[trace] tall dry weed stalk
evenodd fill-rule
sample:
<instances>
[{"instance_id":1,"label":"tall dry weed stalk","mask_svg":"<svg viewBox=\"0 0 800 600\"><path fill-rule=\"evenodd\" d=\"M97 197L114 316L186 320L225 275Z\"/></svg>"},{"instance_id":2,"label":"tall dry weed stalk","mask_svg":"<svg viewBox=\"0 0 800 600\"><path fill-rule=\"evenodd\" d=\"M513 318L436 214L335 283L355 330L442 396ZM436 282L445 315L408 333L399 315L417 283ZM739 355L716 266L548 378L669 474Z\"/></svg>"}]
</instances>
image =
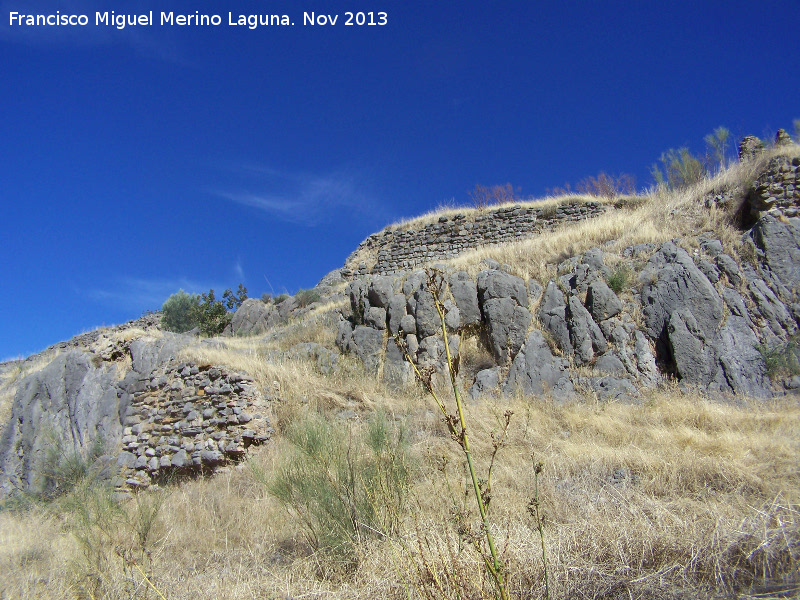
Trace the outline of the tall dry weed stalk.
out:
<instances>
[{"instance_id":1,"label":"tall dry weed stalk","mask_svg":"<svg viewBox=\"0 0 800 600\"><path fill-rule=\"evenodd\" d=\"M440 319L440 324L444 342L445 353L455 405L454 412L450 411L435 389L432 381L433 367L419 368L410 355L406 342L398 335L395 340L406 359L411 364L416 376L433 398L443 416L451 437L461 448L467 465L474 495L481 521L481 531L476 534L465 533L465 537L480 555L501 599L508 600L509 596L506 569L497 548L488 517L488 509L492 498L491 485L492 470L497 453L504 443L513 412L507 410L504 415L503 430L499 436L492 435L492 452L486 480L479 479L470 448L463 403L457 382L458 366L452 355L450 350L445 319L445 308L441 298L443 278L438 271L432 269L428 271L427 288L431 294ZM480 543L482 537L488 546L488 556Z\"/></svg>"}]
</instances>

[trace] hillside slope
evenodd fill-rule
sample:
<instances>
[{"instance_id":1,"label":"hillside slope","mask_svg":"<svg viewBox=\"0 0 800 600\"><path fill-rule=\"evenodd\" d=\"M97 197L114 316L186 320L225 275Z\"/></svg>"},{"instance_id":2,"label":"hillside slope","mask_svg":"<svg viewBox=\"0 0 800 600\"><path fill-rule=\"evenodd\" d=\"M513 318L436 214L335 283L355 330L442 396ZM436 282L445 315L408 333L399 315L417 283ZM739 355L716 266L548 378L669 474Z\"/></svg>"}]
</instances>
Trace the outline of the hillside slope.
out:
<instances>
[{"instance_id":1,"label":"hillside slope","mask_svg":"<svg viewBox=\"0 0 800 600\"><path fill-rule=\"evenodd\" d=\"M273 304L251 298L238 310L226 335L208 339L162 331L157 316L81 336L0 370L0 497L10 504L31 498L38 507L86 492L85 481L102 482L135 522L144 497L181 482L162 510L164 529L156 544L165 558L156 577L172 599L218 587L217 597L246 598L252 586L275 593L346 597L480 597L492 593L462 530L476 525L449 481L461 478L445 429L425 402L409 359L443 392L448 381L445 347L431 285L444 302L449 347L459 366L457 384L466 394L480 464L486 468L502 411L516 412L497 481L498 525L518 597L537 597L542 589L541 561L525 516L532 488L531 453L547 462L541 500L552 520L546 534L557 597L702 597L796 591L800 488L798 429L800 285L800 147L788 142L749 158L692 187L610 199L570 196L492 209L462 209L429 215L374 234L308 294ZM353 443L376 415L388 413L410 446L408 462L418 478L406 487L416 506L392 505L394 529L365 535L344 558L306 535L311 516L298 505L283 517L280 503L258 482L273 481L293 455L294 431L321 415L339 437ZM83 594L66 566L75 548L43 550L36 540L8 533L13 542L1 555L11 595L42 594L42 571L62 596ZM108 562L104 594L125 598L126 562L112 557L131 532L121 525L90 550ZM62 539L42 507L21 514L1 513L0 532L27 525L46 539ZM200 559L192 548L195 531L203 531L217 559ZM197 573L189 587L178 583L183 568ZM225 482L196 478L217 471ZM43 556L25 564L26 551ZM254 469L229 468L246 460ZM272 580L285 577L286 590Z\"/></svg>"}]
</instances>

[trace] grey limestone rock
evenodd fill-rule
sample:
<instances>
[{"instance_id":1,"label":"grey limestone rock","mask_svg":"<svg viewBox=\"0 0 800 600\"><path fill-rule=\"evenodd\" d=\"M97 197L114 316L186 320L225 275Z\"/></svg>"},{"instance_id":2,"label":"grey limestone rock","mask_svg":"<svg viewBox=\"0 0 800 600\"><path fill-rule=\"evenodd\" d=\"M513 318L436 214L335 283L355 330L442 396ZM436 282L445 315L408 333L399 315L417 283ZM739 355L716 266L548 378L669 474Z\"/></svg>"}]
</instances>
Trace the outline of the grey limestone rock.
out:
<instances>
[{"instance_id":1,"label":"grey limestone rock","mask_svg":"<svg viewBox=\"0 0 800 600\"><path fill-rule=\"evenodd\" d=\"M626 369L622 361L616 355L613 351L607 351L607 352L598 357L593 366L594 370L610 375L619 377L628 375Z\"/></svg>"},{"instance_id":2,"label":"grey limestone rock","mask_svg":"<svg viewBox=\"0 0 800 600\"><path fill-rule=\"evenodd\" d=\"M402 387L412 382L414 378L414 373L412 367L406 360L403 354L398 347L394 339L387 339L383 377L384 381L390 385Z\"/></svg>"},{"instance_id":3,"label":"grey limestone rock","mask_svg":"<svg viewBox=\"0 0 800 600\"><path fill-rule=\"evenodd\" d=\"M626 402L632 402L639 396L639 392L629 379L610 376L602 377L584 377L578 378L578 384L594 392L599 400L614 400Z\"/></svg>"},{"instance_id":4,"label":"grey limestone rock","mask_svg":"<svg viewBox=\"0 0 800 600\"><path fill-rule=\"evenodd\" d=\"M290 296L275 306L279 315L281 320L286 320L292 311L299 307L299 303L295 296Z\"/></svg>"},{"instance_id":5,"label":"grey limestone rock","mask_svg":"<svg viewBox=\"0 0 800 600\"><path fill-rule=\"evenodd\" d=\"M452 274L449 281L449 287L460 313L462 327L479 324L481 321L481 314L478 302L477 285L474 281L470 280L466 272L463 271Z\"/></svg>"},{"instance_id":6,"label":"grey limestone rock","mask_svg":"<svg viewBox=\"0 0 800 600\"><path fill-rule=\"evenodd\" d=\"M710 389L714 386L718 391L758 398L768 398L772 396L769 379L766 374L766 366L764 358L758 349L759 342L752 329L749 319L741 316L731 315L721 329L715 343L718 360L715 370L711 377Z\"/></svg>"},{"instance_id":7,"label":"grey limestone rock","mask_svg":"<svg viewBox=\"0 0 800 600\"><path fill-rule=\"evenodd\" d=\"M353 325L340 314L339 316L338 329L335 343L340 350L344 353L347 353L351 351L351 346L353 331Z\"/></svg>"},{"instance_id":8,"label":"grey limestone rock","mask_svg":"<svg viewBox=\"0 0 800 600\"><path fill-rule=\"evenodd\" d=\"M478 274L477 281L477 288L479 297L483 306L489 299L509 298L513 298L518 306L528 307L528 298L527 289L524 281L519 277L497 270L483 270Z\"/></svg>"},{"instance_id":9,"label":"grey limestone rock","mask_svg":"<svg viewBox=\"0 0 800 600\"><path fill-rule=\"evenodd\" d=\"M561 350L566 353L571 353L572 349L569 331L566 320L566 302L562 293L558 288L555 281L551 280L548 284L544 292L539 311L539 318L542 322L544 326L552 335Z\"/></svg>"},{"instance_id":10,"label":"grey limestone rock","mask_svg":"<svg viewBox=\"0 0 800 600\"><path fill-rule=\"evenodd\" d=\"M384 332L373 328L365 326L357 326L354 330L352 337L351 350L360 358L368 372L373 374L377 374L380 366L381 358L384 346Z\"/></svg>"},{"instance_id":11,"label":"grey limestone rock","mask_svg":"<svg viewBox=\"0 0 800 600\"><path fill-rule=\"evenodd\" d=\"M528 292L529 306L533 306L538 302L541 297L543 293L543 286L533 279L530 279L528 283Z\"/></svg>"},{"instance_id":12,"label":"grey limestone rock","mask_svg":"<svg viewBox=\"0 0 800 600\"><path fill-rule=\"evenodd\" d=\"M339 370L339 366L338 362L339 358L336 352L332 351L317 343L311 342L305 342L296 345L289 349L288 356L308 359L313 361L318 371L325 375L331 375Z\"/></svg>"},{"instance_id":13,"label":"grey limestone rock","mask_svg":"<svg viewBox=\"0 0 800 600\"><path fill-rule=\"evenodd\" d=\"M348 284L346 289L346 293L349 298L352 312L355 317L357 325L361 325L361 321L364 317L370 306L367 294L368 289L366 282L360 279L355 279Z\"/></svg>"},{"instance_id":14,"label":"grey limestone rock","mask_svg":"<svg viewBox=\"0 0 800 600\"><path fill-rule=\"evenodd\" d=\"M232 335L255 335L263 333L276 324L280 319L278 312L273 304L266 304L260 300L255 298L247 298L233 315L230 326Z\"/></svg>"},{"instance_id":15,"label":"grey limestone rock","mask_svg":"<svg viewBox=\"0 0 800 600\"><path fill-rule=\"evenodd\" d=\"M715 258L715 262L720 271L725 274L732 285L737 286L741 284L742 278L738 265L733 258L726 254L720 253Z\"/></svg>"},{"instance_id":16,"label":"grey limestone rock","mask_svg":"<svg viewBox=\"0 0 800 600\"><path fill-rule=\"evenodd\" d=\"M178 352L184 347L195 340L194 336L164 332L160 339L140 338L130 343L133 370L142 375L148 375L156 369L177 356Z\"/></svg>"},{"instance_id":17,"label":"grey limestone rock","mask_svg":"<svg viewBox=\"0 0 800 600\"><path fill-rule=\"evenodd\" d=\"M682 309L691 313L699 329L707 339L711 339L722 319L723 315L721 298L709 280L697 267L686 251L671 242L666 242L650 259L643 275L645 282L642 288L641 295L645 325L645 331L652 339L666 342L666 328L674 311Z\"/></svg>"},{"instance_id":18,"label":"grey limestone rock","mask_svg":"<svg viewBox=\"0 0 800 600\"><path fill-rule=\"evenodd\" d=\"M414 314L416 322L416 327L418 335L422 338L434 335L441 332L441 321L432 294L425 289L418 289L414 294Z\"/></svg>"},{"instance_id":19,"label":"grey limestone rock","mask_svg":"<svg viewBox=\"0 0 800 600\"><path fill-rule=\"evenodd\" d=\"M515 299L507 297L495 298L484 301L483 306L492 351L496 361L503 363L514 358L524 342L528 326L531 320L531 315L527 308L518 305Z\"/></svg>"},{"instance_id":20,"label":"grey limestone rock","mask_svg":"<svg viewBox=\"0 0 800 600\"><path fill-rule=\"evenodd\" d=\"M383 308L388 308L390 300L394 294L394 287L395 279L390 277L382 276L376 276L369 285L368 292L368 298L371 306Z\"/></svg>"},{"instance_id":21,"label":"grey limestone rock","mask_svg":"<svg viewBox=\"0 0 800 600\"><path fill-rule=\"evenodd\" d=\"M504 394L510 395L519 390L526 395L540 395L551 392L555 395L560 397L569 396L573 391L572 385L569 381L568 362L564 359L554 357L540 331L534 330L529 335L523 347L514 360L503 388Z\"/></svg>"},{"instance_id":22,"label":"grey limestone rock","mask_svg":"<svg viewBox=\"0 0 800 600\"><path fill-rule=\"evenodd\" d=\"M704 331L698 324L694 316L690 311L683 309L678 309L672 312L668 325L668 335L674 361L681 380L697 386L706 386L710 378L711 366L715 357L711 352L710 341Z\"/></svg>"},{"instance_id":23,"label":"grey limestone rock","mask_svg":"<svg viewBox=\"0 0 800 600\"><path fill-rule=\"evenodd\" d=\"M387 323L387 312L385 308L380 308L376 306L370 306L365 315L365 324L376 329L382 330L386 329Z\"/></svg>"},{"instance_id":24,"label":"grey limestone rock","mask_svg":"<svg viewBox=\"0 0 800 600\"><path fill-rule=\"evenodd\" d=\"M765 214L746 235L754 244L764 276L785 301L792 301L792 290L800 289L800 217L794 217L781 220L770 214Z\"/></svg>"},{"instance_id":25,"label":"grey limestone rock","mask_svg":"<svg viewBox=\"0 0 800 600\"><path fill-rule=\"evenodd\" d=\"M607 349L607 343L602 332L590 314L582 304L577 296L571 295L565 313L568 324L571 344L574 350L575 362L579 365L589 363L594 356L595 351L602 353Z\"/></svg>"},{"instance_id":26,"label":"grey limestone rock","mask_svg":"<svg viewBox=\"0 0 800 600\"><path fill-rule=\"evenodd\" d=\"M633 334L634 338L634 354L636 361L636 368L640 375L641 381L648 387L655 385L660 380L660 376L650 344L644 334L640 330L635 330Z\"/></svg>"},{"instance_id":27,"label":"grey limestone rock","mask_svg":"<svg viewBox=\"0 0 800 600\"><path fill-rule=\"evenodd\" d=\"M388 323L390 334L395 335L400 332L402 320L406 315L406 297L400 293L392 296L389 302L388 313Z\"/></svg>"},{"instance_id":28,"label":"grey limestone rock","mask_svg":"<svg viewBox=\"0 0 800 600\"><path fill-rule=\"evenodd\" d=\"M445 315L445 323L447 330L455 332L459 330L461 326L460 312L456 304L450 300L445 300L443 304Z\"/></svg>"},{"instance_id":29,"label":"grey limestone rock","mask_svg":"<svg viewBox=\"0 0 800 600\"><path fill-rule=\"evenodd\" d=\"M52 482L47 479L44 468L48 450L55 448L64 453L79 452L85 455L96 441L101 440L110 447L116 446L122 438L122 425L119 404L121 391L117 385L118 378L116 366L103 364L98 367L94 365L90 354L74 349L58 356L47 366L22 380L14 397L10 417L0 440L0 496L15 488L36 493L44 491Z\"/></svg>"},{"instance_id":30,"label":"grey limestone rock","mask_svg":"<svg viewBox=\"0 0 800 600\"><path fill-rule=\"evenodd\" d=\"M406 315L401 318L400 323L400 328L403 333L408 334L416 334L417 331L416 326L416 321L412 315Z\"/></svg>"},{"instance_id":31,"label":"grey limestone rock","mask_svg":"<svg viewBox=\"0 0 800 600\"><path fill-rule=\"evenodd\" d=\"M493 367L495 368L485 369L480 371L476 374L472 385L468 391L469 395L473 400L485 395L495 393L499 390L500 376L500 367Z\"/></svg>"},{"instance_id":32,"label":"grey limestone rock","mask_svg":"<svg viewBox=\"0 0 800 600\"><path fill-rule=\"evenodd\" d=\"M593 282L588 286L586 303L586 307L596 321L599 322L608 319L617 315L622 311L623 307L622 303L617 296L602 279Z\"/></svg>"}]
</instances>

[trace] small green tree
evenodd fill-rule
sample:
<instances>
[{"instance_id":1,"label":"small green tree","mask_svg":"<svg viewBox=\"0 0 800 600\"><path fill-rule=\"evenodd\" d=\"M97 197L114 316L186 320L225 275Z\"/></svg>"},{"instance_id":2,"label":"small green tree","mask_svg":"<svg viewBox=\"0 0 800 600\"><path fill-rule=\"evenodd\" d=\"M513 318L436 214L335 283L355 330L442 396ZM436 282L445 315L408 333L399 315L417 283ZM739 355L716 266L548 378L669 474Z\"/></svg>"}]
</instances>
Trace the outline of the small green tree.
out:
<instances>
[{"instance_id":1,"label":"small green tree","mask_svg":"<svg viewBox=\"0 0 800 600\"><path fill-rule=\"evenodd\" d=\"M689 148L684 147L677 149L670 149L663 153L659 159L663 166L663 173L656 163L651 168L651 173L659 186L665 186L671 190L686 188L703 180L707 173L705 164L690 153Z\"/></svg>"},{"instance_id":2,"label":"small green tree","mask_svg":"<svg viewBox=\"0 0 800 600\"><path fill-rule=\"evenodd\" d=\"M730 136L730 131L724 127L717 127L712 133L705 136L704 140L706 143L715 163L721 171L727 166L727 156L728 144Z\"/></svg>"},{"instance_id":3,"label":"small green tree","mask_svg":"<svg viewBox=\"0 0 800 600\"><path fill-rule=\"evenodd\" d=\"M162 307L162 327L168 331L182 333L190 330L199 325L199 307L200 299L198 295L186 293L182 289L176 293L171 295L164 303Z\"/></svg>"}]
</instances>

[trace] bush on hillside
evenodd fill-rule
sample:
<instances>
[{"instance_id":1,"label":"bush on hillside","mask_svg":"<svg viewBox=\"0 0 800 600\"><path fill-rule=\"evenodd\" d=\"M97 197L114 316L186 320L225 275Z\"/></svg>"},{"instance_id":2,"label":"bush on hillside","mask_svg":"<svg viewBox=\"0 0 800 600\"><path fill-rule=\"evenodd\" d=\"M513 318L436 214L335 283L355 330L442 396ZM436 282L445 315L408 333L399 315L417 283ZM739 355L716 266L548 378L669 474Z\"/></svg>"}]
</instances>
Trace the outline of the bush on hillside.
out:
<instances>
[{"instance_id":1,"label":"bush on hillside","mask_svg":"<svg viewBox=\"0 0 800 600\"><path fill-rule=\"evenodd\" d=\"M200 298L198 295L186 293L182 289L176 293L171 295L164 303L162 307L162 326L165 330L178 333L182 333L191 330L199 325L199 310Z\"/></svg>"},{"instance_id":2,"label":"bush on hillside","mask_svg":"<svg viewBox=\"0 0 800 600\"><path fill-rule=\"evenodd\" d=\"M700 182L707 176L707 170L704 164L690 152L688 148L684 147L677 149L670 149L663 153L659 159L663 166L663 173L656 163L651 168L651 172L657 184L666 187L670 190L676 190L685 188Z\"/></svg>"},{"instance_id":3,"label":"bush on hillside","mask_svg":"<svg viewBox=\"0 0 800 600\"><path fill-rule=\"evenodd\" d=\"M240 283L235 293L229 288L223 294L223 300L217 300L213 289L201 295L201 301L198 308L199 312L199 324L203 334L209 336L220 335L233 318L231 311L235 311L247 298L247 289Z\"/></svg>"},{"instance_id":4,"label":"bush on hillside","mask_svg":"<svg viewBox=\"0 0 800 600\"><path fill-rule=\"evenodd\" d=\"M165 330L180 333L188 331L199 326L204 335L213 336L221 334L230 322L232 315L229 311L235 311L247 298L247 289L240 283L236 292L229 289L225 290L222 300L218 300L213 289L201 295L189 294L181 290L167 299L162 308L162 326Z\"/></svg>"},{"instance_id":5,"label":"bush on hillside","mask_svg":"<svg viewBox=\"0 0 800 600\"><path fill-rule=\"evenodd\" d=\"M285 435L293 450L282 454L284 458L275 475L268 480L260 473L255 473L266 485L268 490L297 520L310 546L327 554L333 554L349 562L357 561L357 547L367 538L397 533L410 482L407 436L381 413L376 413L363 430L354 431L355 427L315 415L311 415L291 425Z\"/></svg>"},{"instance_id":6,"label":"bush on hillside","mask_svg":"<svg viewBox=\"0 0 800 600\"><path fill-rule=\"evenodd\" d=\"M312 304L315 302L319 301L321 297L318 291L311 289L307 290L301 289L294 295L299 307L303 308Z\"/></svg>"},{"instance_id":7,"label":"bush on hillside","mask_svg":"<svg viewBox=\"0 0 800 600\"><path fill-rule=\"evenodd\" d=\"M628 174L622 174L616 177L610 176L601 171L598 176L585 178L576 185L576 191L582 194L611 199L621 195L631 195L635 193L635 176Z\"/></svg>"}]
</instances>

